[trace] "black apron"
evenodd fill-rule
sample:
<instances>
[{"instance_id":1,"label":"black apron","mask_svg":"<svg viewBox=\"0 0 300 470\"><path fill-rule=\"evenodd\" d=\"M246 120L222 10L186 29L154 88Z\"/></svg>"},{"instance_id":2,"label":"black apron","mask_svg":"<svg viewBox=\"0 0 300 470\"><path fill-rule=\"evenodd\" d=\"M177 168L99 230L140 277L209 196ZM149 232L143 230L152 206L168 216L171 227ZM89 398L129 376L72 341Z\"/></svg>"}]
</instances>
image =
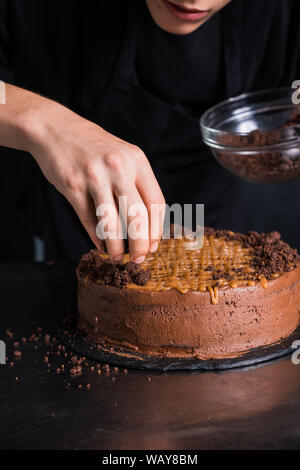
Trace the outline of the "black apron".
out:
<instances>
[{"instance_id":1,"label":"black apron","mask_svg":"<svg viewBox=\"0 0 300 470\"><path fill-rule=\"evenodd\" d=\"M202 143L199 124L199 119L194 119L182 110L163 101L144 88L139 82L135 67L136 49L139 33L138 4L134 1L130 1L125 35L114 76L103 100L97 106L86 111L85 116L113 134L142 148L148 158L168 203L194 204L201 203L205 204L205 224L217 228L230 228L230 214L233 209L236 180L217 163L208 148ZM92 244L75 213L66 200L50 184L43 180L40 189L41 204L43 215L38 219L43 222L39 232L46 245L46 259L53 259L61 257L76 258L91 248ZM221 16L225 55L224 82L227 97L241 93L241 85L239 27L240 0L220 11Z\"/></svg>"}]
</instances>

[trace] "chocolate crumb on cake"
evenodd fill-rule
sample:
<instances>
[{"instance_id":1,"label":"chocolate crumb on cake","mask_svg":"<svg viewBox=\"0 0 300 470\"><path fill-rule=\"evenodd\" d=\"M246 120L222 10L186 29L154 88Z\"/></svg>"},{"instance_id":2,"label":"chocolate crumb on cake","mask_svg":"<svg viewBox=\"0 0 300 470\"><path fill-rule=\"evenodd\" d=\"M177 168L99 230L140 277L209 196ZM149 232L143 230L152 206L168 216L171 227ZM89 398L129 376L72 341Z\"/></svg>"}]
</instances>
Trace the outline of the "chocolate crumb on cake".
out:
<instances>
[{"instance_id":1,"label":"chocolate crumb on cake","mask_svg":"<svg viewBox=\"0 0 300 470\"><path fill-rule=\"evenodd\" d=\"M287 243L282 240L279 232L275 231L266 234L251 231L246 234L236 233L226 230L215 230L211 228L205 228L205 235L230 241L239 241L243 247L251 249L251 258L249 264L254 268L257 275L264 275L268 280L272 279L275 275L280 275L295 268L300 259L298 251L290 247ZM215 270L214 275L217 280L226 274ZM243 272L242 268L238 268L238 272ZM215 269L212 267L212 271Z\"/></svg>"},{"instance_id":2,"label":"chocolate crumb on cake","mask_svg":"<svg viewBox=\"0 0 300 470\"><path fill-rule=\"evenodd\" d=\"M132 283L141 286L145 286L151 277L151 274L149 269L144 270L134 263L130 261L123 263L119 262L115 262L103 256L95 249L81 257L79 268L80 275L84 277L88 276L88 278L94 281L101 280L104 284L114 286L120 288Z\"/></svg>"}]
</instances>

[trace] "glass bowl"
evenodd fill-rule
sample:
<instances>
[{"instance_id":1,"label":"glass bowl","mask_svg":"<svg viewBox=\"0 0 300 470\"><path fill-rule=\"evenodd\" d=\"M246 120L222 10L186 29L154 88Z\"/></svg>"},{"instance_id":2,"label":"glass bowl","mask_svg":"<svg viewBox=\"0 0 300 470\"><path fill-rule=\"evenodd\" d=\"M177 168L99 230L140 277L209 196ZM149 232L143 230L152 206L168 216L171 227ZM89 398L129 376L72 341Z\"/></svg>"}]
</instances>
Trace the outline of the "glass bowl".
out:
<instances>
[{"instance_id":1,"label":"glass bowl","mask_svg":"<svg viewBox=\"0 0 300 470\"><path fill-rule=\"evenodd\" d=\"M239 177L248 181L258 183L278 183L293 180L300 177L300 105L293 104L292 97L295 90L288 88L280 88L245 94L229 99L207 110L201 118L200 125L204 143L208 145L216 159L229 171Z\"/></svg>"}]
</instances>

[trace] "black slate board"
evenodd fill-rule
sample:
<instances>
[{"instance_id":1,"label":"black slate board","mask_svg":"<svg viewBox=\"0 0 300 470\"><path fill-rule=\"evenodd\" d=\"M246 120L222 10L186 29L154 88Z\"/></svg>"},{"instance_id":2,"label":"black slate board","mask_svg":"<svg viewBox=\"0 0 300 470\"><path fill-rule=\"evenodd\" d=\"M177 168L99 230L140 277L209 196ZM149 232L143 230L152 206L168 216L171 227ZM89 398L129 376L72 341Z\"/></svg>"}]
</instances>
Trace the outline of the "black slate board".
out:
<instances>
[{"instance_id":1,"label":"black slate board","mask_svg":"<svg viewBox=\"0 0 300 470\"><path fill-rule=\"evenodd\" d=\"M146 355L136 352L128 351L124 348L121 350L113 350L87 340L82 334L76 333L70 328L59 328L59 334L60 338L66 346L72 349L77 353L90 359L120 367L160 371L193 370L223 370L248 366L272 360L292 353L294 350L292 346L294 341L300 340L300 326L292 335L280 342L266 347L252 349L236 358L224 359L213 359L207 360L180 358L155 357Z\"/></svg>"}]
</instances>

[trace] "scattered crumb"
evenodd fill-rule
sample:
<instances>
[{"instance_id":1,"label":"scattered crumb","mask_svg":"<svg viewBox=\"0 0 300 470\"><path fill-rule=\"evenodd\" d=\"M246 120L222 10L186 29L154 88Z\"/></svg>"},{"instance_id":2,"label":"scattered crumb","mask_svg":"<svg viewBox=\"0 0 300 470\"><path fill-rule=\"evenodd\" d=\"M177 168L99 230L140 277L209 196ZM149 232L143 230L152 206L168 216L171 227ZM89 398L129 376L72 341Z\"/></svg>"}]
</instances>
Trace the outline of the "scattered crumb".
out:
<instances>
[{"instance_id":1,"label":"scattered crumb","mask_svg":"<svg viewBox=\"0 0 300 470\"><path fill-rule=\"evenodd\" d=\"M35 350L41 349L41 353L40 357L33 358L33 363L44 363L47 373L59 375L66 374L74 377L75 383L64 381L67 387L74 387L81 389L91 390L91 384L76 384L76 377L80 376L83 371L97 372L99 376L103 374L107 377L111 378L112 383L116 381L116 375L120 372L127 374L128 370L107 364L99 363L91 364L86 358L75 354L54 338L53 339L49 333L42 335L43 331L42 327L36 327L28 337L23 336L11 343L12 351L13 356L17 359L22 359L21 345L29 341L38 344L32 345ZM14 333L8 328L6 332L7 337L11 339L14 338ZM12 361L9 363L10 367L15 367L15 362ZM118 407L118 403L114 403L114 407ZM14 379L19 382L19 376ZM40 340L43 339L46 346ZM48 351L42 350L47 347ZM148 380L150 383L151 379L149 376ZM60 361L57 357L61 356ZM72 346L71 341L69 346ZM55 417L55 414L50 415Z\"/></svg>"},{"instance_id":2,"label":"scattered crumb","mask_svg":"<svg viewBox=\"0 0 300 470\"><path fill-rule=\"evenodd\" d=\"M12 339L14 336L13 332L8 329L6 331L6 336L10 339Z\"/></svg>"},{"instance_id":3,"label":"scattered crumb","mask_svg":"<svg viewBox=\"0 0 300 470\"><path fill-rule=\"evenodd\" d=\"M45 342L48 343L50 342L50 335L48 334L47 333L44 337Z\"/></svg>"}]
</instances>

